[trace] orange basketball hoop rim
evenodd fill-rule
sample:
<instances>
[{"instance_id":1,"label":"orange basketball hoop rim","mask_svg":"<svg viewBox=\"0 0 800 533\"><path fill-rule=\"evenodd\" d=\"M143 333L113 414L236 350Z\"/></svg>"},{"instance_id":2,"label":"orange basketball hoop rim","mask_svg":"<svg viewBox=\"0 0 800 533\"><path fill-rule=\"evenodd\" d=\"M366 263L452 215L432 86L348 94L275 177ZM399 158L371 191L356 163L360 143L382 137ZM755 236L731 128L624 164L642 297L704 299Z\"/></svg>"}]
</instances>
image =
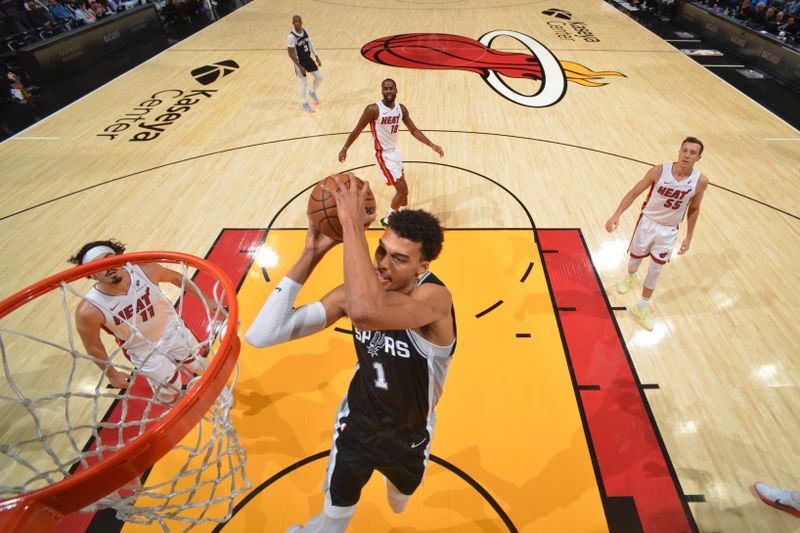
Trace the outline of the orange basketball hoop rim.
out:
<instances>
[{"instance_id":1,"label":"orange basketball hoop rim","mask_svg":"<svg viewBox=\"0 0 800 533\"><path fill-rule=\"evenodd\" d=\"M240 347L238 335L238 308L235 296L237 291L229 278L219 267L193 255L166 251L148 251L113 256L75 267L42 280L0 302L0 319L26 303L59 287L62 282L71 282L87 276L92 273L127 264L158 263L186 264L214 277L221 285L228 302L228 327L213 359L199 380L162 419L149 426L141 436L109 457L93 465L49 486L0 501L0 531L53 531L65 515L82 509L139 476L173 448L196 425L218 397L235 367Z\"/></svg>"}]
</instances>

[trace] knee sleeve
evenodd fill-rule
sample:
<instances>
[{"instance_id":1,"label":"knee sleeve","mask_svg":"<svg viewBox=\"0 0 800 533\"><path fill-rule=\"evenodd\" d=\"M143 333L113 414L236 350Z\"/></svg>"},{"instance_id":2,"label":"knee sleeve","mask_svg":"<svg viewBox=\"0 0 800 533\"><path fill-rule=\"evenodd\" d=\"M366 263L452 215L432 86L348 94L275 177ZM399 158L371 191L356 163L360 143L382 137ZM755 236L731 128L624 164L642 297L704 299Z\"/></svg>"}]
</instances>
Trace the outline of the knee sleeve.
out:
<instances>
[{"instance_id":1,"label":"knee sleeve","mask_svg":"<svg viewBox=\"0 0 800 533\"><path fill-rule=\"evenodd\" d=\"M333 506L330 499L329 493L325 490L325 498L323 512L309 519L303 527L299 529L291 529L286 531L295 533L344 533L352 518L355 512L356 505L345 507Z\"/></svg>"},{"instance_id":2,"label":"knee sleeve","mask_svg":"<svg viewBox=\"0 0 800 533\"><path fill-rule=\"evenodd\" d=\"M326 491L323 512L311 519L301 530L305 533L343 533L349 524L355 512L356 505L344 507L332 505L329 494Z\"/></svg>"},{"instance_id":3,"label":"knee sleeve","mask_svg":"<svg viewBox=\"0 0 800 533\"><path fill-rule=\"evenodd\" d=\"M323 78L321 73L320 70L316 70L312 74L314 78L313 86L313 90L315 90L319 87L321 83Z\"/></svg>"},{"instance_id":4,"label":"knee sleeve","mask_svg":"<svg viewBox=\"0 0 800 533\"><path fill-rule=\"evenodd\" d=\"M654 290L657 284L657 279L663 266L664 265L652 260L651 259L647 274L643 283L643 286L649 289Z\"/></svg>"},{"instance_id":5,"label":"knee sleeve","mask_svg":"<svg viewBox=\"0 0 800 533\"><path fill-rule=\"evenodd\" d=\"M642 258L638 258L630 257L628 261L628 271L629 273L633 273L637 272L640 265L642 261Z\"/></svg>"},{"instance_id":6,"label":"knee sleeve","mask_svg":"<svg viewBox=\"0 0 800 533\"><path fill-rule=\"evenodd\" d=\"M355 512L356 505L344 507L332 505L328 500L326 500L322 514L331 519L347 519L348 522Z\"/></svg>"}]
</instances>

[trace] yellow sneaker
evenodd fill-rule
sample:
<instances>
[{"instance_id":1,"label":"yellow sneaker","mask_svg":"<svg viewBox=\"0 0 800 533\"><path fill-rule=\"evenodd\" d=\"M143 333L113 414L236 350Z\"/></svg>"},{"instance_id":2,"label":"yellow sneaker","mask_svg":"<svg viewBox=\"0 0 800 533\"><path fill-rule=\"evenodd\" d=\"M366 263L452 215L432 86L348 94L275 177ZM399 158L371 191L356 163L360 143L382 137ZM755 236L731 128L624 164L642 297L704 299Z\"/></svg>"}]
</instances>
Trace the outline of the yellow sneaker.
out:
<instances>
[{"instance_id":1,"label":"yellow sneaker","mask_svg":"<svg viewBox=\"0 0 800 533\"><path fill-rule=\"evenodd\" d=\"M623 279L618 282L616 289L619 294L624 294L628 292L631 288L635 279L634 276L626 275Z\"/></svg>"},{"instance_id":2,"label":"yellow sneaker","mask_svg":"<svg viewBox=\"0 0 800 533\"><path fill-rule=\"evenodd\" d=\"M653 319L650 314L648 306L641 307L637 305L630 308L630 312L636 317L641 325L648 331L652 331L654 327L654 323Z\"/></svg>"}]
</instances>

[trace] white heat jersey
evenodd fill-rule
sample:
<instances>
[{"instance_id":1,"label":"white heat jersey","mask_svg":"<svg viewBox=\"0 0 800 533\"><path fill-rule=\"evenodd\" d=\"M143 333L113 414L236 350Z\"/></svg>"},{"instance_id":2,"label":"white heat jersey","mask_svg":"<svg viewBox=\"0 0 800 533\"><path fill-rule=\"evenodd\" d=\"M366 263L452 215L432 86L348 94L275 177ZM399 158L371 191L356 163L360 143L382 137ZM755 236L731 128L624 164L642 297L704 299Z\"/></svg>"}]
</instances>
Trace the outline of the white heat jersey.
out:
<instances>
[{"instance_id":1,"label":"white heat jersey","mask_svg":"<svg viewBox=\"0 0 800 533\"><path fill-rule=\"evenodd\" d=\"M398 134L400 125L403 119L402 109L399 103L395 102L393 109L388 107L381 101L377 102L379 113L377 120L369 122L374 141L374 149L376 153L396 151Z\"/></svg>"},{"instance_id":2,"label":"white heat jersey","mask_svg":"<svg viewBox=\"0 0 800 533\"><path fill-rule=\"evenodd\" d=\"M156 363L154 355L167 356L175 360L181 360L194 353L199 347L198 343L191 332L186 328L169 300L137 265L121 267L131 276L130 286L126 295L107 295L93 287L86 293L85 298L103 313L105 320L104 328L112 334L121 342L126 354L134 364L146 370Z\"/></svg>"},{"instance_id":3,"label":"white heat jersey","mask_svg":"<svg viewBox=\"0 0 800 533\"><path fill-rule=\"evenodd\" d=\"M670 226L677 226L683 220L689 203L696 193L698 182L701 174L698 169L694 168L689 176L678 182L672 174L672 162L663 163L661 176L651 189L650 193L643 206L642 212L645 216L661 225Z\"/></svg>"}]
</instances>

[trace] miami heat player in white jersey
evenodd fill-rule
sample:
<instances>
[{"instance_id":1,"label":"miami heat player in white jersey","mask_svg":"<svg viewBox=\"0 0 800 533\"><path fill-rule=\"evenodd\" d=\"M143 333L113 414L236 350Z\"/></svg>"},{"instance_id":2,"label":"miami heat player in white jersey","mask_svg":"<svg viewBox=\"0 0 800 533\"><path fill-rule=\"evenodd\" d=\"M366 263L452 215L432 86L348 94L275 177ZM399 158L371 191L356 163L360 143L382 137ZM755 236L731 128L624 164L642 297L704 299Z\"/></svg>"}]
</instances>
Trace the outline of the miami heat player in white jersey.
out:
<instances>
[{"instance_id":1,"label":"miami heat player in white jersey","mask_svg":"<svg viewBox=\"0 0 800 533\"><path fill-rule=\"evenodd\" d=\"M403 120L402 106L396 101L391 109L380 99L376 103L378 110L378 118L370 122L370 127L374 142L374 148L376 164L381 171L388 185L392 184L396 181L404 178L402 158L397 148L397 143L400 125Z\"/></svg>"},{"instance_id":2,"label":"miami heat player in white jersey","mask_svg":"<svg viewBox=\"0 0 800 533\"><path fill-rule=\"evenodd\" d=\"M670 259L678 238L679 230L678 225L687 217L686 235L678 250L680 256L689 250L704 194L708 184L708 178L693 166L702 158L703 142L691 135L682 141L676 163L668 162L650 168L644 176L625 194L616 210L606 222L605 227L609 233L616 229L621 215L643 192L648 191L628 248L629 258L627 267L628 275L617 283L618 294L626 294L634 284L636 274L644 258L650 256L647 273L642 283L642 296L638 304L628 308L646 330L653 330L655 323L650 314L649 303L654 292L661 269Z\"/></svg>"},{"instance_id":3,"label":"miami heat player in white jersey","mask_svg":"<svg viewBox=\"0 0 800 533\"><path fill-rule=\"evenodd\" d=\"M689 203L696 193L701 172L694 167L689 176L679 181L674 176L672 172L672 162L665 162L660 177L653 186L649 195L642 208L642 214L657 223L666 226L676 226L683 221Z\"/></svg>"},{"instance_id":4,"label":"miami heat player in white jersey","mask_svg":"<svg viewBox=\"0 0 800 533\"><path fill-rule=\"evenodd\" d=\"M85 298L101 311L105 319L103 328L119 340L126 356L145 375L149 377L161 367L165 357L173 361L183 361L187 363L200 351L200 345L193 335L185 326L170 302L137 264L121 267L130 275L131 281L128 291L123 295L112 295L106 294L93 287L85 294Z\"/></svg>"},{"instance_id":5,"label":"miami heat player in white jersey","mask_svg":"<svg viewBox=\"0 0 800 533\"><path fill-rule=\"evenodd\" d=\"M379 99L376 103L378 107L379 114L377 119L371 122L370 125L375 141L375 151L393 151L397 149L397 143L399 126L403 119L402 108L397 101L391 109Z\"/></svg>"},{"instance_id":6,"label":"miami heat player in white jersey","mask_svg":"<svg viewBox=\"0 0 800 533\"><path fill-rule=\"evenodd\" d=\"M396 101L397 87L394 80L386 78L381 84L382 100L367 105L358 122L347 138L339 153L338 160L344 163L349 148L365 127L369 124L373 138L374 155L377 166L387 185L395 187L395 194L392 199L386 216L378 220L382 227L386 227L388 218L393 213L407 208L408 204L409 192L404 173L402 158L397 147L397 140L401 122L407 128L412 137L429 147L441 157L444 155L442 148L429 140L415 125L407 108Z\"/></svg>"}]
</instances>

